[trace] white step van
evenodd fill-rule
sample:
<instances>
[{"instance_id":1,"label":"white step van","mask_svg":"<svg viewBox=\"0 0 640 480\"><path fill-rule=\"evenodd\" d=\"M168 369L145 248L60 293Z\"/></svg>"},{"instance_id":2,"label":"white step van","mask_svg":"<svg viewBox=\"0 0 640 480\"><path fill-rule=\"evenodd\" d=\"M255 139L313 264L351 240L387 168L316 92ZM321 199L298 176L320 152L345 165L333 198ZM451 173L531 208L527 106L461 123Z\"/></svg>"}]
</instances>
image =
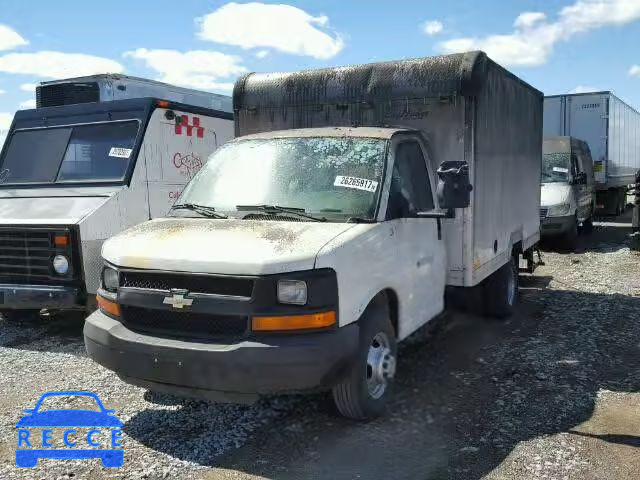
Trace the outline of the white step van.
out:
<instances>
[{"instance_id":1,"label":"white step van","mask_svg":"<svg viewBox=\"0 0 640 480\"><path fill-rule=\"evenodd\" d=\"M380 416L390 395L396 367L396 344L444 311L445 287L481 291L485 315L508 316L518 297L518 257L532 260L532 250L539 239L540 178L543 95L480 52L289 73L246 75L237 81L233 94L237 138L217 151L186 187L179 204L168 217L141 224L108 240L103 247L104 268L98 297L100 308L85 321L84 336L88 355L132 384L177 394L229 401L251 401L261 394L331 390L340 413L353 419Z\"/></svg>"},{"instance_id":2,"label":"white step van","mask_svg":"<svg viewBox=\"0 0 640 480\"><path fill-rule=\"evenodd\" d=\"M223 104L218 95L167 86L164 97L128 98L106 101L101 93L105 88L99 81L105 76L98 76L95 88L89 86L89 79L49 82L38 87L39 108L17 112L0 156L0 311L5 319L22 319L39 314L43 308L52 313L73 310L83 311L94 306L103 262L100 254L103 241L127 228L152 218L165 215L184 187L217 148L233 137L232 109L224 111L198 105L180 103L172 99L200 99L204 105ZM142 79L134 79L138 94L161 93L162 84L150 81L150 91L144 91ZM133 93L126 78L119 78L115 91Z\"/></svg>"},{"instance_id":3,"label":"white step van","mask_svg":"<svg viewBox=\"0 0 640 480\"><path fill-rule=\"evenodd\" d=\"M541 226L541 237L556 241L569 250L574 250L577 242L579 224L585 233L589 233L593 226L594 205L596 200L593 164L589 147L585 141L571 137L545 137L543 143L543 154L541 178L541 206L540 210Z\"/></svg>"}]
</instances>

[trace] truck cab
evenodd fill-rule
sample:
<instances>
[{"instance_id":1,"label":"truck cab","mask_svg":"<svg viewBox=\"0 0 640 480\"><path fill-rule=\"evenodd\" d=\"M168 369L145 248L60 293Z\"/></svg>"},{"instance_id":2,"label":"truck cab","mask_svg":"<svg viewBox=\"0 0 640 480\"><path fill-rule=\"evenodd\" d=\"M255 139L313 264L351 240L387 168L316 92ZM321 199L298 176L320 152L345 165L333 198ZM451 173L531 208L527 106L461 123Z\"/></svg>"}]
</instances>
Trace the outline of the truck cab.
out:
<instances>
[{"instance_id":1,"label":"truck cab","mask_svg":"<svg viewBox=\"0 0 640 480\"><path fill-rule=\"evenodd\" d=\"M84 311L94 305L101 267L100 251L103 241L116 233L136 224L164 214L180 195L182 189L216 148L233 137L232 113L153 98L137 98L46 107L17 112L0 156L0 310L5 319L33 317L43 309L53 312L69 310Z\"/></svg>"},{"instance_id":2,"label":"truck cab","mask_svg":"<svg viewBox=\"0 0 640 480\"><path fill-rule=\"evenodd\" d=\"M546 137L543 143L543 155L541 175L541 237L562 241L566 247L573 250L576 244L579 225L586 231L591 231L595 206L595 184L593 163L588 145L584 141L571 137Z\"/></svg>"}]
</instances>

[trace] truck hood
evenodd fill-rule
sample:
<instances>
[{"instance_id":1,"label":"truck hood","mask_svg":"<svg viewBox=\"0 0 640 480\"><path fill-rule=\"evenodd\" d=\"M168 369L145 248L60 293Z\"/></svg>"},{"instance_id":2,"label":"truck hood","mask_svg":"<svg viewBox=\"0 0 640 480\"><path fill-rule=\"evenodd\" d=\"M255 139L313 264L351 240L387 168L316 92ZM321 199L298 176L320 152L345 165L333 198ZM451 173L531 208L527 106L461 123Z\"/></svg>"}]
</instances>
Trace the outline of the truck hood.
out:
<instances>
[{"instance_id":1,"label":"truck hood","mask_svg":"<svg viewBox=\"0 0 640 480\"><path fill-rule=\"evenodd\" d=\"M569 198L571 191L571 187L565 183L543 183L541 186L541 206L547 207L564 203L569 203Z\"/></svg>"},{"instance_id":2,"label":"truck hood","mask_svg":"<svg viewBox=\"0 0 640 480\"><path fill-rule=\"evenodd\" d=\"M110 196L53 196L49 197L5 196L0 196L0 225L33 224L62 225L74 225L93 212L109 200Z\"/></svg>"},{"instance_id":3,"label":"truck hood","mask_svg":"<svg viewBox=\"0 0 640 480\"><path fill-rule=\"evenodd\" d=\"M103 244L102 255L105 260L119 267L207 273L246 275L270 274L310 269L314 267L316 255L325 244L347 230L354 228L356 224L338 223L267 221L232 219L167 218L154 220L144 223L115 236Z\"/></svg>"}]
</instances>

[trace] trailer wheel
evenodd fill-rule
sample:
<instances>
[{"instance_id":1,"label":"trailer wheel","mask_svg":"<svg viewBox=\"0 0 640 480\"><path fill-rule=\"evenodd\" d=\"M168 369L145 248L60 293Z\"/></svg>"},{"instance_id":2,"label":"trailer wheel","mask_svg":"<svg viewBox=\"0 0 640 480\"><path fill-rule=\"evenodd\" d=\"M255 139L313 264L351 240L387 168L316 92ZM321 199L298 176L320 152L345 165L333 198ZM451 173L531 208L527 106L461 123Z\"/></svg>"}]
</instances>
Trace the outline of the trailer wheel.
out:
<instances>
[{"instance_id":1,"label":"trailer wheel","mask_svg":"<svg viewBox=\"0 0 640 480\"><path fill-rule=\"evenodd\" d=\"M484 311L485 315L497 318L504 318L511 315L518 300L519 294L518 290L519 278L519 267L516 255L512 255L511 260L494 273L483 282Z\"/></svg>"},{"instance_id":2,"label":"trailer wheel","mask_svg":"<svg viewBox=\"0 0 640 480\"><path fill-rule=\"evenodd\" d=\"M4 310L0 312L3 318L8 322L16 323L19 322L26 322L35 321L40 318L40 310Z\"/></svg>"},{"instance_id":3,"label":"trailer wheel","mask_svg":"<svg viewBox=\"0 0 640 480\"><path fill-rule=\"evenodd\" d=\"M360 341L359 350L351 371L346 378L332 389L333 400L340 414L345 417L357 420L366 420L378 417L384 413L388 400L391 396L396 367L397 344L395 332L391 322L387 305L382 302L375 302L365 312L361 320Z\"/></svg>"}]
</instances>

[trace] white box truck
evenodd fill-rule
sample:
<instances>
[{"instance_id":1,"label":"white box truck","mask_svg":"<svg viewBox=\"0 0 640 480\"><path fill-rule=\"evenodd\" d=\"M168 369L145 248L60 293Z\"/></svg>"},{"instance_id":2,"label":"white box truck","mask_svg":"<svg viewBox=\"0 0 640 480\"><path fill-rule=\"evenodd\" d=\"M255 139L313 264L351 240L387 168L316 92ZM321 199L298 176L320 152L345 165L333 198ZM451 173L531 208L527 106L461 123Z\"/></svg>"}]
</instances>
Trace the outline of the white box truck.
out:
<instances>
[{"instance_id":1,"label":"white box truck","mask_svg":"<svg viewBox=\"0 0 640 480\"><path fill-rule=\"evenodd\" d=\"M595 209L611 215L618 215L624 210L628 186L634 184L636 172L640 169L640 113L608 91L586 93L546 96L544 102L544 119L543 130L545 136L570 136L585 141L589 148L594 164L594 171L596 186L596 202Z\"/></svg>"},{"instance_id":2,"label":"white box truck","mask_svg":"<svg viewBox=\"0 0 640 480\"><path fill-rule=\"evenodd\" d=\"M350 418L369 418L383 413L396 370L396 344L444 311L446 286L466 291L481 289L484 314L508 316L518 297L518 257L530 259L538 238L543 95L480 52L290 73L250 74L238 80L233 93L237 138L216 152L186 187L181 202L193 205L193 210L173 209L168 217L141 224L108 240L103 247L104 266L98 298L100 309L85 320L84 335L88 355L129 382L155 390L226 401L251 401L261 394L331 389L339 412Z\"/></svg>"},{"instance_id":3,"label":"white box truck","mask_svg":"<svg viewBox=\"0 0 640 480\"><path fill-rule=\"evenodd\" d=\"M158 90L157 82L150 82L151 91L158 96L100 101L106 98L77 95L77 80L63 81L38 87L41 108L17 112L0 155L0 311L5 319L21 319L36 315L44 308L53 313L66 310L84 310L94 306L102 264L100 253L103 240L129 227L164 214L180 195L184 186L217 147L233 137L232 111L211 109L211 94L173 87L165 92ZM179 103L183 98L195 101L200 96L203 105ZM145 94L140 78L135 83L138 93ZM124 91L131 93L130 85L121 80L120 85L128 85ZM48 93L54 86L56 94ZM65 104L58 105L61 97Z\"/></svg>"}]
</instances>

